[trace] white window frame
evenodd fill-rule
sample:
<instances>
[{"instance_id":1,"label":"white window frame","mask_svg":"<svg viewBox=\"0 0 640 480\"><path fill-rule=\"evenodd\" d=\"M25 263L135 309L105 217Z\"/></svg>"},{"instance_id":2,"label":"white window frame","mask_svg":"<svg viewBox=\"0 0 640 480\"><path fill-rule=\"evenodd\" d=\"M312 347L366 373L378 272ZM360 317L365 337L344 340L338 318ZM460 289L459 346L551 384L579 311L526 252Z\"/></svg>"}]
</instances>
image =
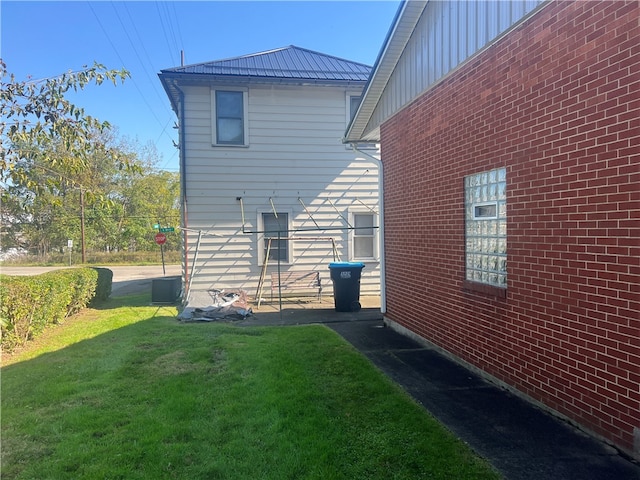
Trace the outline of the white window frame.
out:
<instances>
[{"instance_id":1,"label":"white window frame","mask_svg":"<svg viewBox=\"0 0 640 480\"><path fill-rule=\"evenodd\" d=\"M489 220L498 219L498 207L499 209L498 201L491 201L489 202L478 202L472 204L473 211L472 216L473 214L472 220ZM487 207L487 206L494 207L494 215L478 215L479 211L478 208Z\"/></svg>"},{"instance_id":2,"label":"white window frame","mask_svg":"<svg viewBox=\"0 0 640 480\"><path fill-rule=\"evenodd\" d=\"M346 118L345 129L346 129L351 121L356 112L351 110L351 106L352 98L356 97L361 98L363 93L353 92L346 92L345 106L346 104L345 113ZM364 150L378 150L378 144L374 143L362 142L356 143L357 149ZM351 150L352 146L348 143L344 148Z\"/></svg>"},{"instance_id":3,"label":"white window frame","mask_svg":"<svg viewBox=\"0 0 640 480\"><path fill-rule=\"evenodd\" d=\"M264 265L265 261L265 251L267 238L263 217L264 214L269 214L273 215L273 210L260 210L258 213L257 223L258 227L258 232L263 232L257 234L257 248L259 265ZM292 236L292 220L293 216L291 210L286 209L277 211L278 216L279 214L287 215L287 222L285 238L288 238ZM288 265L292 264L294 256L293 249L294 242L290 240L286 240L287 244L287 258L284 260L280 260L280 264ZM277 265L277 260L269 260L268 265Z\"/></svg>"},{"instance_id":4,"label":"white window frame","mask_svg":"<svg viewBox=\"0 0 640 480\"><path fill-rule=\"evenodd\" d=\"M349 224L353 227L349 232L349 256L351 260L358 261L378 261L379 257L379 234L378 221L379 217L377 213L373 211L365 209L355 209L349 211ZM356 238L358 235L357 230L355 230L355 215L369 215L373 217L372 228L372 235L371 235L373 246L372 250L373 252L373 256L369 257L356 256Z\"/></svg>"},{"instance_id":5,"label":"white window frame","mask_svg":"<svg viewBox=\"0 0 640 480\"><path fill-rule=\"evenodd\" d=\"M346 100L346 122L347 126L355 115L356 111L352 111L351 107L352 105L352 99L357 98L361 99L362 97L362 93L348 92L347 91Z\"/></svg>"},{"instance_id":6,"label":"white window frame","mask_svg":"<svg viewBox=\"0 0 640 480\"><path fill-rule=\"evenodd\" d=\"M232 87L213 87L210 92L211 102L211 138L212 146L217 147L241 148L249 146L249 131L248 108L248 88ZM217 120L216 93L217 91L232 92L243 92L243 144L217 143Z\"/></svg>"}]
</instances>

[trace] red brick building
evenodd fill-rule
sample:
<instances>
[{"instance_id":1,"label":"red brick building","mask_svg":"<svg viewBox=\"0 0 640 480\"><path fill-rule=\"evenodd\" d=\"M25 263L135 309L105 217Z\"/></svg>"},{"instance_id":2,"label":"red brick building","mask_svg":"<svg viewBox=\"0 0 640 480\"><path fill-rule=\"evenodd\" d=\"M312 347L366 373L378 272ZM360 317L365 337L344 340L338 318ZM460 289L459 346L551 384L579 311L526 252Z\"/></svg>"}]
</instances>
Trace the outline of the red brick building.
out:
<instances>
[{"instance_id":1,"label":"red brick building","mask_svg":"<svg viewBox=\"0 0 640 480\"><path fill-rule=\"evenodd\" d=\"M640 459L640 4L636 1L549 1L532 7L531 2L411 2L402 4L345 141L380 141L382 150L384 219L384 311L387 324L431 343L468 366Z\"/></svg>"}]
</instances>

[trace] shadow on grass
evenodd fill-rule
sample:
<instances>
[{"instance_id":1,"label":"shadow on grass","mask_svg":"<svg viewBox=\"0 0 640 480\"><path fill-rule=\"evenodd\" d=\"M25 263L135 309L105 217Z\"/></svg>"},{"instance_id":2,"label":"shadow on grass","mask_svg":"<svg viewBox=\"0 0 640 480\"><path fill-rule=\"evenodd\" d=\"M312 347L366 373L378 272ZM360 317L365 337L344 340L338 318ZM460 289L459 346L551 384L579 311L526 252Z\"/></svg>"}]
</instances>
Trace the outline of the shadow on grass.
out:
<instances>
[{"instance_id":1,"label":"shadow on grass","mask_svg":"<svg viewBox=\"0 0 640 480\"><path fill-rule=\"evenodd\" d=\"M177 323L177 310L175 306L169 305L155 305L151 303L149 294L135 294L110 298L96 303L72 316L67 318L61 324L48 326L41 335L31 340L24 345L11 352L3 352L3 373L7 372L7 367L15 363L40 357L53 351L57 352L66 348L74 347L85 341L92 341L102 335L109 334L111 330L118 331L124 327L133 327L139 323L160 318L165 318L169 321Z\"/></svg>"},{"instance_id":2,"label":"shadow on grass","mask_svg":"<svg viewBox=\"0 0 640 480\"><path fill-rule=\"evenodd\" d=\"M179 304L177 301L171 304L154 304L151 300L151 293L138 293L136 294L132 294L111 296L105 300L97 301L91 304L91 308L102 311L105 310L115 309L128 306L129 307L142 307L153 306L161 308L168 307L178 308Z\"/></svg>"},{"instance_id":3,"label":"shadow on grass","mask_svg":"<svg viewBox=\"0 0 640 480\"><path fill-rule=\"evenodd\" d=\"M178 323L174 307L151 305L148 295L130 295L107 300L101 312L90 312L67 330L52 336L46 348L3 368L2 397L3 427L2 432L3 478L137 478L141 479L174 478L331 478L409 479L426 477L445 479L493 479L498 476L438 425L413 401L334 332L320 326L277 328L241 328L224 323Z\"/></svg>"}]
</instances>

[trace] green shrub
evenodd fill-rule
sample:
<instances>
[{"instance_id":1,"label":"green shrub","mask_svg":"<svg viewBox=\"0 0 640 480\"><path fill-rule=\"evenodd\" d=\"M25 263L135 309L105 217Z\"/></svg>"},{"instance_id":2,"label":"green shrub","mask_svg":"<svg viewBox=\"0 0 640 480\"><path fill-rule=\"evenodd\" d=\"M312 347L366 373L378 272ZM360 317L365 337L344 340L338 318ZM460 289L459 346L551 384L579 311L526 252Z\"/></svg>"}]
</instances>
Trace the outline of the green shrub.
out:
<instances>
[{"instance_id":1,"label":"green shrub","mask_svg":"<svg viewBox=\"0 0 640 480\"><path fill-rule=\"evenodd\" d=\"M110 269L98 267L92 268L98 273L98 277L96 289L94 297L91 302L92 305L97 302L104 301L109 297L112 291L112 287L113 273Z\"/></svg>"},{"instance_id":2,"label":"green shrub","mask_svg":"<svg viewBox=\"0 0 640 480\"><path fill-rule=\"evenodd\" d=\"M47 325L62 323L64 319L85 307L95 296L99 275L97 269L87 268L77 268L49 272L34 276L0 276L0 296L2 303L0 310L0 324L2 336L0 343L3 350L10 351L32 339L42 332Z\"/></svg>"},{"instance_id":3,"label":"green shrub","mask_svg":"<svg viewBox=\"0 0 640 480\"><path fill-rule=\"evenodd\" d=\"M37 285L27 277L11 277L3 275L0 281L0 297L2 301L0 320L0 326L2 334L1 342L3 349L11 351L17 346L26 343L31 337L34 330L38 330L36 310L39 302L34 301L37 299Z\"/></svg>"}]
</instances>

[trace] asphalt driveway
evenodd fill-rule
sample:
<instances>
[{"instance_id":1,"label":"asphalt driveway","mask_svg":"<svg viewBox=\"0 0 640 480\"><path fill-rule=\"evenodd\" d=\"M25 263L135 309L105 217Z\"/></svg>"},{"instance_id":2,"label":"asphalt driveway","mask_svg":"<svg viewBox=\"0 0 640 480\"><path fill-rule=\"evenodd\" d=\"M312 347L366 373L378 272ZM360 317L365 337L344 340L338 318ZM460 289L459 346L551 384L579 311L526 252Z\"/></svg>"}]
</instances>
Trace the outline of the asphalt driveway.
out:
<instances>
[{"instance_id":1,"label":"asphalt driveway","mask_svg":"<svg viewBox=\"0 0 640 480\"><path fill-rule=\"evenodd\" d=\"M118 296L139 293L150 292L152 279L167 276L177 276L181 275L181 265L165 265L163 274L163 265L151 265L149 266L103 266L113 272L112 296ZM53 267L3 267L0 267L0 274L20 276L36 275L50 271L68 268L74 268L61 266Z\"/></svg>"}]
</instances>

